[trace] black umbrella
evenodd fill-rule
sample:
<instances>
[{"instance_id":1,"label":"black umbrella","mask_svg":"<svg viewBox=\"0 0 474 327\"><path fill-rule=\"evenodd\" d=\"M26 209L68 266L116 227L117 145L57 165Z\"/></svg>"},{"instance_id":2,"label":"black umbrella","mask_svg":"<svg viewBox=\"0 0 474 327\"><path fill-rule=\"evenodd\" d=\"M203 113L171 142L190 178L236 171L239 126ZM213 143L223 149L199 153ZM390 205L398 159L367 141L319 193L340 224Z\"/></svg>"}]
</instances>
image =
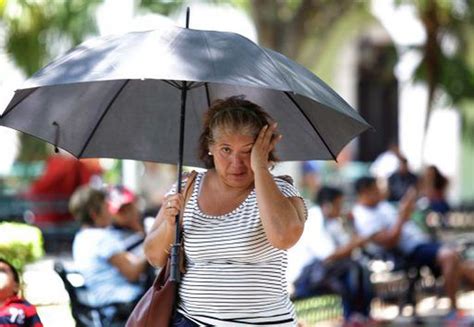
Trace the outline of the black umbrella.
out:
<instances>
[{"instance_id":1,"label":"black umbrella","mask_svg":"<svg viewBox=\"0 0 474 327\"><path fill-rule=\"evenodd\" d=\"M151 161L166 163L178 163L178 192L181 187L182 165L201 166L196 156L197 143L202 124L203 113L213 100L241 94L262 107L279 123L279 132L285 136L275 149L279 158L285 161L292 160L335 159L340 150L352 139L370 127L363 118L334 91L310 71L279 53L259 46L243 36L233 33L197 30L175 27L167 27L162 29L97 38L83 43L37 72L18 90L0 118L0 125L13 128L46 141L69 152L78 158L102 157ZM176 239L179 245L180 238L178 229Z\"/></svg>"}]
</instances>

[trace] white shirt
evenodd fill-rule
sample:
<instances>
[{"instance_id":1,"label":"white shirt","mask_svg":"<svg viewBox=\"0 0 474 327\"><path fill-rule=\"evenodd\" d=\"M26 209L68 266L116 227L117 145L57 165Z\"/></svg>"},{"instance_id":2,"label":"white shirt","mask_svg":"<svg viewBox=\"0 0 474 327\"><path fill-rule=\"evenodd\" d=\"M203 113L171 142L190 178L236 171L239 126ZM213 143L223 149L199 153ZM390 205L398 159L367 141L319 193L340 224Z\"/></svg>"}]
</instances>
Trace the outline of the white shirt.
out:
<instances>
[{"instance_id":1,"label":"white shirt","mask_svg":"<svg viewBox=\"0 0 474 327\"><path fill-rule=\"evenodd\" d=\"M115 302L129 302L134 300L143 292L143 288L137 284L131 283L121 274L118 268L109 263L109 259L114 255L126 250L127 242L124 241L119 231L108 228L83 228L76 235L73 244L73 255L74 263L79 272L84 276L85 282L88 289L89 299L92 305L102 305Z\"/></svg>"},{"instance_id":2,"label":"white shirt","mask_svg":"<svg viewBox=\"0 0 474 327\"><path fill-rule=\"evenodd\" d=\"M369 169L372 175L378 178L388 179L390 175L394 173L398 169L399 163L399 159L395 153L391 151L385 151L379 155L371 165Z\"/></svg>"},{"instance_id":3,"label":"white shirt","mask_svg":"<svg viewBox=\"0 0 474 327\"><path fill-rule=\"evenodd\" d=\"M350 236L345 230L339 219L324 220L320 207L314 206L308 210L308 218L305 224L304 232L299 240L293 247L288 250L288 265L287 276L288 282L292 284L299 276L304 267L311 263L315 259L323 260L335 252L338 247L349 242Z\"/></svg>"},{"instance_id":4,"label":"white shirt","mask_svg":"<svg viewBox=\"0 0 474 327\"><path fill-rule=\"evenodd\" d=\"M372 235L385 229L389 229L397 223L398 212L389 202L384 201L379 203L374 207L370 207L359 204L354 205L353 212L357 233L364 237ZM409 220L403 225L397 248L405 254L408 254L417 246L424 243L429 242L429 237L417 226L415 222Z\"/></svg>"},{"instance_id":5,"label":"white shirt","mask_svg":"<svg viewBox=\"0 0 474 327\"><path fill-rule=\"evenodd\" d=\"M296 321L293 305L289 299L286 282L287 252L272 246L268 240L262 224L258 207L255 188L238 207L231 212L218 216L208 215L201 211L198 201L200 187L205 173L198 173L194 187L183 214L183 235L186 259L186 272L182 277L179 289L180 300L178 304L178 311L199 325L214 326L296 326ZM277 185L285 197L300 197L298 192L290 183L278 178L274 178ZM215 200L220 201L217 193Z\"/></svg>"}]
</instances>

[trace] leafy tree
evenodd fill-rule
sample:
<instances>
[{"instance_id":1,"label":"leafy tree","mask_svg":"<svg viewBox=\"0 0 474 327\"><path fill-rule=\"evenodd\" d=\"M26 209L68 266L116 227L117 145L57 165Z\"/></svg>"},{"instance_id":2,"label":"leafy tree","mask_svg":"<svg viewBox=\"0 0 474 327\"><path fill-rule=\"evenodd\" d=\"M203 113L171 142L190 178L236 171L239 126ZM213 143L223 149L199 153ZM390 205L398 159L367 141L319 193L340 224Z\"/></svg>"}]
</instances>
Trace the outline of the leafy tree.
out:
<instances>
[{"instance_id":1,"label":"leafy tree","mask_svg":"<svg viewBox=\"0 0 474 327\"><path fill-rule=\"evenodd\" d=\"M5 42L3 46L15 63L29 77L52 59L66 50L82 42L86 36L98 33L94 17L96 8L102 1L96 0L57 0L53 1L41 0L0 0L0 20L5 30ZM21 134L21 145L19 161L27 161L44 159L49 153L47 144L25 134Z\"/></svg>"},{"instance_id":2,"label":"leafy tree","mask_svg":"<svg viewBox=\"0 0 474 327\"><path fill-rule=\"evenodd\" d=\"M312 67L323 49L322 45L335 26L344 18L355 11L362 11L367 12L367 1L341 0L336 1L326 0L207 0L208 3L218 4L229 4L242 9L249 13L255 23L259 41L261 45L282 53L291 58L305 65ZM180 9L186 5L187 1L168 1L140 0L138 6L165 15Z\"/></svg>"},{"instance_id":3,"label":"leafy tree","mask_svg":"<svg viewBox=\"0 0 474 327\"><path fill-rule=\"evenodd\" d=\"M462 107L461 113L463 117L463 130L465 136L469 135L474 136L474 123L466 111L466 104L469 108L469 101L474 100L474 63L471 58L474 53L473 45L474 21L474 1L470 0L451 1L437 0L416 0L401 2L413 4L426 32L426 40L422 47L423 58L415 73L415 79L426 81L428 89L428 95L427 114L425 122L425 132L433 108L437 101L443 98L443 94L448 96L447 100L456 106Z\"/></svg>"}]
</instances>

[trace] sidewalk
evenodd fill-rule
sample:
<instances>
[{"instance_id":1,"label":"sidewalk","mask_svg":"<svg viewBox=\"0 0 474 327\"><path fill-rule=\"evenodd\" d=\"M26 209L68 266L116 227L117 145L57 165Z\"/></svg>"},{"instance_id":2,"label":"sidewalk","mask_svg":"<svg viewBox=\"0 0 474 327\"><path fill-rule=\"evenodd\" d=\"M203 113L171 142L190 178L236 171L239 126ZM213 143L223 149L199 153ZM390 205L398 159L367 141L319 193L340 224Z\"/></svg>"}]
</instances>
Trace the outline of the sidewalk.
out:
<instances>
[{"instance_id":1,"label":"sidewalk","mask_svg":"<svg viewBox=\"0 0 474 327\"><path fill-rule=\"evenodd\" d=\"M36 306L41 319L45 327L74 327L75 323L71 315L68 295L59 276L57 276L53 269L54 261L60 258L47 257L34 264L28 265L23 276L24 282L24 292L26 299ZM448 300L444 298L427 297L418 302L417 307L417 312L423 323L421 326L474 326L474 291L461 293L458 298L459 307L464 313L465 317L462 321L462 324L452 325L443 324L442 317L448 312ZM388 321L382 326L415 326L415 322L408 307L401 315L396 305L384 305L374 300L372 307L372 313L375 319ZM338 326L339 322L327 322L317 324L317 326ZM64 260L70 260L70 258L61 258Z\"/></svg>"},{"instance_id":2,"label":"sidewalk","mask_svg":"<svg viewBox=\"0 0 474 327\"><path fill-rule=\"evenodd\" d=\"M48 258L48 257L36 263L27 266L23 275L24 287L24 295L27 300L36 306L39 315L45 327L75 327L75 322L70 311L68 295L59 276L55 272L53 268L55 258Z\"/></svg>"}]
</instances>

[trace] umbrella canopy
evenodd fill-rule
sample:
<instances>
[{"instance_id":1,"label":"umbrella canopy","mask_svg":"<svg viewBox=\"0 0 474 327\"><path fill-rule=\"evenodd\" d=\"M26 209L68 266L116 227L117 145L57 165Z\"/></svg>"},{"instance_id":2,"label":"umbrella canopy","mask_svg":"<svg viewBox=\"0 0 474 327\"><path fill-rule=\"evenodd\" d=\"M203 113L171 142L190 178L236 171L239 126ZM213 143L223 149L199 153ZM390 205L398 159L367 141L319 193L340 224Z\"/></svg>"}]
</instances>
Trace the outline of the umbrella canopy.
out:
<instances>
[{"instance_id":1,"label":"umbrella canopy","mask_svg":"<svg viewBox=\"0 0 474 327\"><path fill-rule=\"evenodd\" d=\"M284 136L277 146L276 153L281 160L333 159L349 141L370 127L338 94L307 69L274 51L260 47L248 39L234 33L196 30L177 27L168 27L157 30L127 33L123 35L102 37L85 42L49 64L27 80L23 88L17 91L0 119L0 124L32 135L62 148L79 158L102 157L173 163L178 161L179 126L182 88L187 87L184 151L184 165L202 166L196 155L198 138L201 130L203 113L214 99L243 94L249 100L263 107L279 124L278 130Z\"/></svg>"}]
</instances>

